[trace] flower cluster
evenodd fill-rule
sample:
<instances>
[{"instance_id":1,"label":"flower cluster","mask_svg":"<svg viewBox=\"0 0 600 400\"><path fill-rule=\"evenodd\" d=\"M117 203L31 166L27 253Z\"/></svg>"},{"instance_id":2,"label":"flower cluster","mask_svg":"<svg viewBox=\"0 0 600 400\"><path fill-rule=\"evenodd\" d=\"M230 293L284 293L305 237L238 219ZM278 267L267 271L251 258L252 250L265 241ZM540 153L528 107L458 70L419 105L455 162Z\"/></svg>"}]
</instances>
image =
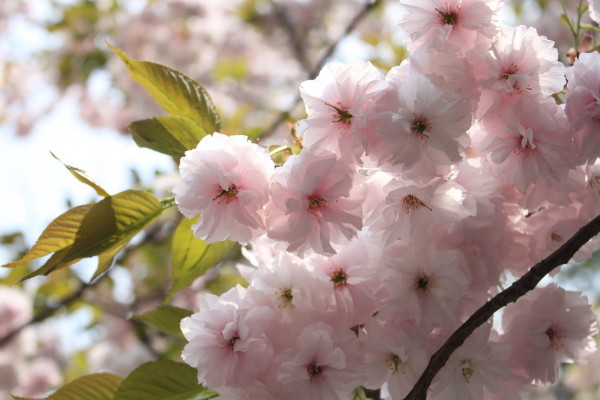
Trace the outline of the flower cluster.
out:
<instances>
[{"instance_id":1,"label":"flower cluster","mask_svg":"<svg viewBox=\"0 0 600 400\"><path fill-rule=\"evenodd\" d=\"M594 134L600 118L598 100L599 53L583 55L568 71L558 60L554 44L531 28L500 25L499 0L404 1L400 25L407 33L412 56L384 76L369 62L326 65L317 78L300 85L308 117L297 125L305 147L276 168L265 151L242 136L209 135L181 161L182 180L175 191L180 210L186 217L201 215L194 234L208 241L229 239L247 243L254 255L254 271L248 274L249 288L237 287L219 297L207 294L200 302L200 311L181 322L188 343L182 357L198 370L198 380L227 399L348 399L358 385L381 390L386 399L402 399L415 383L431 355L468 316L494 292L501 277L507 272L519 274L554 250L599 211L596 161L600 155L600 137ZM533 291L505 311L500 333L485 323L451 358L433 382L428 399L514 399L533 382L554 382L559 362L580 362L593 349L589 337L596 332L595 319L585 298L552 285ZM558 106L551 96L564 88L569 75L566 106ZM589 243L581 252L595 251L596 243Z\"/></svg>"}]
</instances>

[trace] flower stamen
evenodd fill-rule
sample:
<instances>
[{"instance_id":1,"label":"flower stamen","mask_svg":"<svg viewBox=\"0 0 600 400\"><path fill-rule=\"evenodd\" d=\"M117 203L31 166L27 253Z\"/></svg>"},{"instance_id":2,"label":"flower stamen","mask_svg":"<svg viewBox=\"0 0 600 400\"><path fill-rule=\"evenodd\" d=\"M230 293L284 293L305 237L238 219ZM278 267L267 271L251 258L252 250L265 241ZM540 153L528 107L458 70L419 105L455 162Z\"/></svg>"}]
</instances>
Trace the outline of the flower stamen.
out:
<instances>
[{"instance_id":1,"label":"flower stamen","mask_svg":"<svg viewBox=\"0 0 600 400\"><path fill-rule=\"evenodd\" d=\"M227 190L223 189L221 191L218 195L213 198L213 201L218 200L220 204L221 203L225 202L224 203L228 204L237 198L237 193L238 195L239 190L236 185L232 184L231 183Z\"/></svg>"},{"instance_id":2,"label":"flower stamen","mask_svg":"<svg viewBox=\"0 0 600 400\"><path fill-rule=\"evenodd\" d=\"M352 121L353 115L349 112L348 108L345 108L342 104L338 102L339 107L333 105L329 103L324 103L328 106L332 107L337 113L338 114L334 114L334 118L338 118L332 121L332 123L338 123L344 126L347 126L351 124L351 119Z\"/></svg>"},{"instance_id":3,"label":"flower stamen","mask_svg":"<svg viewBox=\"0 0 600 400\"><path fill-rule=\"evenodd\" d=\"M404 211L406 214L410 214L411 211L416 210L422 207L424 207L431 211L434 211L422 201L414 195L410 194L410 195L405 196L402 200Z\"/></svg>"}]
</instances>

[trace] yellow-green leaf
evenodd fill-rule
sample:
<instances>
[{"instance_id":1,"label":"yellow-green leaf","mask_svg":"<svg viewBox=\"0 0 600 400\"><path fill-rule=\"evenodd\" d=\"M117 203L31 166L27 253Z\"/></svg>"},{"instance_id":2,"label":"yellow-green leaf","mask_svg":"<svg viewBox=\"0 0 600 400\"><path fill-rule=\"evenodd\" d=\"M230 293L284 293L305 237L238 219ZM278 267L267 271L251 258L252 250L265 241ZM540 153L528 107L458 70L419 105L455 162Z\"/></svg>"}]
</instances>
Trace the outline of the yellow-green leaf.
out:
<instances>
[{"instance_id":1,"label":"yellow-green leaf","mask_svg":"<svg viewBox=\"0 0 600 400\"><path fill-rule=\"evenodd\" d=\"M113 400L207 400L216 397L218 394L198 384L197 375L197 371L193 368L185 364L169 360L158 360L160 361L150 362L143 364L131 373L122 383L115 394Z\"/></svg>"},{"instance_id":2,"label":"yellow-green leaf","mask_svg":"<svg viewBox=\"0 0 600 400\"><path fill-rule=\"evenodd\" d=\"M47 274L56 269L63 268L83 258L100 255L100 262L94 278L110 266L112 259L120 249L126 245L131 238L155 220L163 210L161 203L150 193L137 190L128 190L112 196L107 197L92 206L83 217L71 245L58 251L39 269L28 275L25 279L42 274Z\"/></svg>"},{"instance_id":3,"label":"yellow-green leaf","mask_svg":"<svg viewBox=\"0 0 600 400\"><path fill-rule=\"evenodd\" d=\"M140 315L134 315L135 318L142 321L147 324L152 326L162 332L175 337L184 338L180 328L180 323L183 318L192 315L192 311L181 308L168 305L162 305L155 309Z\"/></svg>"},{"instance_id":4,"label":"yellow-green leaf","mask_svg":"<svg viewBox=\"0 0 600 400\"><path fill-rule=\"evenodd\" d=\"M110 195L105 190L93 181L84 171L80 169L66 164L59 159L55 154L51 152L51 155L57 160L63 164L71 173L75 178L93 188L99 196L105 197Z\"/></svg>"},{"instance_id":5,"label":"yellow-green leaf","mask_svg":"<svg viewBox=\"0 0 600 400\"><path fill-rule=\"evenodd\" d=\"M112 400L119 386L124 379L118 376L106 373L101 373L84 376L68 383L49 396L43 399L48 400ZM34 400L34 399L12 396L16 400Z\"/></svg>"},{"instance_id":6,"label":"yellow-green leaf","mask_svg":"<svg viewBox=\"0 0 600 400\"><path fill-rule=\"evenodd\" d=\"M178 71L160 64L144 61L138 61L130 58L117 48L107 43L108 47L112 50L122 59L134 80L143 86L146 90L162 107L167 113L173 116L187 118L209 133L220 131L220 118L213 103L205 89L196 81Z\"/></svg>"},{"instance_id":7,"label":"yellow-green leaf","mask_svg":"<svg viewBox=\"0 0 600 400\"><path fill-rule=\"evenodd\" d=\"M5 265L2 267L13 268L43 256L70 248L74 241L78 230L85 215L87 214L94 204L93 203L72 208L53 220L42 233L32 248L20 259Z\"/></svg>"},{"instance_id":8,"label":"yellow-green leaf","mask_svg":"<svg viewBox=\"0 0 600 400\"><path fill-rule=\"evenodd\" d=\"M145 147L165 154L179 158L183 156L186 150L194 149L202 138L213 132L208 132L187 118L175 117L157 117L149 119L132 122L128 127L136 144L141 147Z\"/></svg>"},{"instance_id":9,"label":"yellow-green leaf","mask_svg":"<svg viewBox=\"0 0 600 400\"><path fill-rule=\"evenodd\" d=\"M128 190L103 199L93 206L85 216L77 233L75 240L66 257L67 259L74 258L91 257L102 253L124 239L132 237L157 218L162 211L162 205L153 195L147 192L138 190Z\"/></svg>"},{"instance_id":10,"label":"yellow-green leaf","mask_svg":"<svg viewBox=\"0 0 600 400\"><path fill-rule=\"evenodd\" d=\"M198 219L183 219L178 226L175 231L172 243L172 267L173 285L167 296L167 300L176 292L188 286L197 278L201 276L209 269L216 265L231 250L235 243L230 241L223 241L209 244L193 235L192 226Z\"/></svg>"}]
</instances>

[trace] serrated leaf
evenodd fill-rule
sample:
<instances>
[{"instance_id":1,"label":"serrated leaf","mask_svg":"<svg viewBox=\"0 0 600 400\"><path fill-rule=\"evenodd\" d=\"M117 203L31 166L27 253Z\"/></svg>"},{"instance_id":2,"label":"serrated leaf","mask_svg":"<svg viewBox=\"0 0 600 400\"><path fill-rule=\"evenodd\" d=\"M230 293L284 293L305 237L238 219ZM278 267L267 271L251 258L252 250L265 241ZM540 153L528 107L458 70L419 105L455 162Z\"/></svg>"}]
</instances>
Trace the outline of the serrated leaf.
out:
<instances>
[{"instance_id":1,"label":"serrated leaf","mask_svg":"<svg viewBox=\"0 0 600 400\"><path fill-rule=\"evenodd\" d=\"M104 197L109 196L108 192L107 192L90 178L84 171L80 169L66 164L61 160L53 153L51 151L51 155L57 160L63 164L71 173L75 178L91 187L95 190L98 195Z\"/></svg>"},{"instance_id":2,"label":"serrated leaf","mask_svg":"<svg viewBox=\"0 0 600 400\"><path fill-rule=\"evenodd\" d=\"M182 158L186 150L194 149L203 137L212 132L208 132L187 118L175 117L157 117L150 119L136 121L130 124L128 128L134 140L138 146L148 148L172 156Z\"/></svg>"},{"instance_id":3,"label":"serrated leaf","mask_svg":"<svg viewBox=\"0 0 600 400\"><path fill-rule=\"evenodd\" d=\"M112 400L115 393L124 378L118 376L106 373L96 374L84 376L68 383L60 388L55 393L43 399L48 400ZM38 400L34 399L12 396L16 400Z\"/></svg>"},{"instance_id":4,"label":"serrated leaf","mask_svg":"<svg viewBox=\"0 0 600 400\"><path fill-rule=\"evenodd\" d=\"M169 360L158 360L160 361L150 362L143 364L131 373L122 383L115 394L113 400L207 400L219 396L216 392L209 390L198 384L197 377L197 371L193 368L185 364Z\"/></svg>"},{"instance_id":5,"label":"serrated leaf","mask_svg":"<svg viewBox=\"0 0 600 400\"><path fill-rule=\"evenodd\" d=\"M71 245L58 251L39 269L28 275L25 279L42 274L47 274L56 269L63 268L83 258L100 255L100 264L93 279L109 267L115 254L127 244L129 240L157 218L163 210L161 203L151 194L143 191L135 190L128 190L112 196L107 197L92 206L83 217Z\"/></svg>"},{"instance_id":6,"label":"serrated leaf","mask_svg":"<svg viewBox=\"0 0 600 400\"><path fill-rule=\"evenodd\" d=\"M84 217L95 203L91 203L73 208L67 211L52 221L42 233L32 248L22 258L1 267L13 268L38 258L45 256L54 252L64 251L72 246L78 230Z\"/></svg>"},{"instance_id":7,"label":"serrated leaf","mask_svg":"<svg viewBox=\"0 0 600 400\"><path fill-rule=\"evenodd\" d=\"M184 338L180 328L180 323L183 318L192 315L192 311L181 308L168 305L162 305L155 309L140 315L135 315L134 318L154 327L160 331L175 337Z\"/></svg>"},{"instance_id":8,"label":"serrated leaf","mask_svg":"<svg viewBox=\"0 0 600 400\"><path fill-rule=\"evenodd\" d=\"M173 116L186 118L192 121L207 132L212 133L220 130L220 118L210 97L204 88L196 81L178 71L160 64L144 61L137 61L130 58L117 48L107 43L108 47L122 59L134 80L143 86L146 90L162 107L167 113Z\"/></svg>"},{"instance_id":9,"label":"serrated leaf","mask_svg":"<svg viewBox=\"0 0 600 400\"><path fill-rule=\"evenodd\" d=\"M209 269L216 265L231 250L235 243L230 241L224 241L208 244L203 240L198 238L193 235L192 226L198 219L183 219L178 226L175 231L172 242L172 267L173 285L168 294L166 301L175 293L191 284L197 278L201 276Z\"/></svg>"}]
</instances>

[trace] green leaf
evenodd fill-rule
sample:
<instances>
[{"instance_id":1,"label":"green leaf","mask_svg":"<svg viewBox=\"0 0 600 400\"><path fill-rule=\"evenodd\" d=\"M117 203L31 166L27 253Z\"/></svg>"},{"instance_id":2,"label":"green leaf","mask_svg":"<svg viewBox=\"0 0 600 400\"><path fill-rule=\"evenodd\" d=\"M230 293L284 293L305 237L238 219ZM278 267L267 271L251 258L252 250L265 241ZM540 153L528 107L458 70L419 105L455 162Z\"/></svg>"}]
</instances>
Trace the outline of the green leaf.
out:
<instances>
[{"instance_id":1,"label":"green leaf","mask_svg":"<svg viewBox=\"0 0 600 400\"><path fill-rule=\"evenodd\" d=\"M40 257L45 256L54 252L65 251L70 248L74 241L78 230L85 215L87 214L94 204L93 203L72 208L53 220L42 233L32 248L22 258L1 267L14 268Z\"/></svg>"},{"instance_id":2,"label":"green leaf","mask_svg":"<svg viewBox=\"0 0 600 400\"><path fill-rule=\"evenodd\" d=\"M566 14L562 14L560 18L561 23L567 27L571 32L571 33L575 33L575 31L572 24L570 20Z\"/></svg>"},{"instance_id":3,"label":"green leaf","mask_svg":"<svg viewBox=\"0 0 600 400\"><path fill-rule=\"evenodd\" d=\"M108 47L122 59L134 80L143 86L146 90L163 108L169 115L186 118L192 121L207 132L212 133L220 130L220 118L210 97L203 87L196 81L176 70L156 63L144 61L137 61L130 58L117 48L107 43Z\"/></svg>"},{"instance_id":4,"label":"green leaf","mask_svg":"<svg viewBox=\"0 0 600 400\"><path fill-rule=\"evenodd\" d=\"M57 160L63 164L71 173L75 178L93 188L99 196L105 197L109 196L108 192L107 192L90 178L87 175L84 171L75 167L67 165L58 158L55 154L51 152L51 155Z\"/></svg>"},{"instance_id":5,"label":"green leaf","mask_svg":"<svg viewBox=\"0 0 600 400\"><path fill-rule=\"evenodd\" d=\"M136 315L133 317L145 323L154 327L160 331L175 337L184 338L180 328L180 323L182 319L191 315L192 315L192 311L168 305L163 305L153 310L140 315Z\"/></svg>"},{"instance_id":6,"label":"green leaf","mask_svg":"<svg viewBox=\"0 0 600 400\"><path fill-rule=\"evenodd\" d=\"M175 117L158 117L150 119L136 121L130 124L128 128L131 133L134 140L138 146L148 148L172 156L179 158L183 156L186 150L194 149L202 138L211 132L206 131L187 118Z\"/></svg>"},{"instance_id":7,"label":"green leaf","mask_svg":"<svg viewBox=\"0 0 600 400\"><path fill-rule=\"evenodd\" d=\"M176 292L188 286L197 278L201 276L209 269L216 265L232 248L235 243L230 241L223 241L209 244L193 235L192 226L198 219L183 219L178 226L175 231L172 242L172 265L173 285L168 294L166 301Z\"/></svg>"},{"instance_id":8,"label":"green leaf","mask_svg":"<svg viewBox=\"0 0 600 400\"><path fill-rule=\"evenodd\" d=\"M143 364L131 373L122 383L115 394L113 400L207 400L219 396L216 392L209 390L198 384L197 377L197 371L193 368L185 364L169 360L158 360L160 361L150 362Z\"/></svg>"},{"instance_id":9,"label":"green leaf","mask_svg":"<svg viewBox=\"0 0 600 400\"><path fill-rule=\"evenodd\" d=\"M49 400L112 400L119 386L124 379L118 376L106 373L96 374L84 376L68 383L60 388L54 393L44 399ZM11 396L16 400L34 400L34 399Z\"/></svg>"},{"instance_id":10,"label":"green leaf","mask_svg":"<svg viewBox=\"0 0 600 400\"><path fill-rule=\"evenodd\" d=\"M113 256L127 244L129 240L157 218L163 210L161 203L152 195L146 192L137 190L128 190L112 196L107 197L92 206L84 216L82 220L71 245L58 251L39 269L28 275L25 279L42 274L48 274L54 270L68 266L82 258L100 255L99 267L92 280L105 270L111 265Z\"/></svg>"},{"instance_id":11,"label":"green leaf","mask_svg":"<svg viewBox=\"0 0 600 400\"><path fill-rule=\"evenodd\" d=\"M582 24L580 25L581 29L592 31L599 33L600 33L600 28L597 27L589 24Z\"/></svg>"}]
</instances>

